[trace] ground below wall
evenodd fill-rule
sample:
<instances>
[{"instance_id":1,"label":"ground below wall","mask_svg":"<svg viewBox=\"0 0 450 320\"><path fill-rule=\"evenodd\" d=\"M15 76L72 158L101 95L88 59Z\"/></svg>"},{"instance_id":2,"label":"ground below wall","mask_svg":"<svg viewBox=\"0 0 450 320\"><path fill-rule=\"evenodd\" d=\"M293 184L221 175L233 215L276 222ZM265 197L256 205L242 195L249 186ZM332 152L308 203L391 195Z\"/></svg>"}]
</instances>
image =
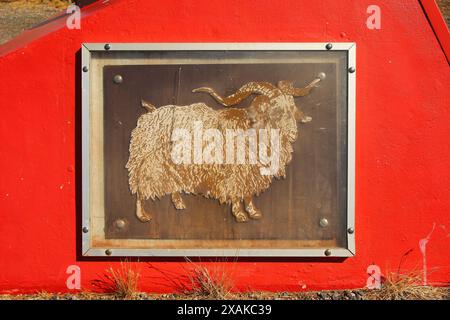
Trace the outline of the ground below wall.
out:
<instances>
[{"instance_id":1,"label":"ground below wall","mask_svg":"<svg viewBox=\"0 0 450 320\"><path fill-rule=\"evenodd\" d=\"M136 292L132 297L124 297L114 294L97 294L93 293L63 294L42 292L38 294L26 295L0 295L0 300L124 300L195 300L216 299L261 300L450 300L450 288L418 287L401 287L382 290L372 289L325 291L303 292L252 292L236 294L230 294L224 297L204 294L151 294L143 292Z\"/></svg>"}]
</instances>

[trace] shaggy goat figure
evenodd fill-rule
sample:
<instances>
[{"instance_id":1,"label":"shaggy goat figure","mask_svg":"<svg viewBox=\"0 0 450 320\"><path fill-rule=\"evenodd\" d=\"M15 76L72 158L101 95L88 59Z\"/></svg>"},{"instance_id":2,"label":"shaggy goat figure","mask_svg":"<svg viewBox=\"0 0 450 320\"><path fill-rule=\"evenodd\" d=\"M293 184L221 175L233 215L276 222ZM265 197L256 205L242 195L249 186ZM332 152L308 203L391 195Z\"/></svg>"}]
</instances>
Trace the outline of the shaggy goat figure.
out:
<instances>
[{"instance_id":1,"label":"shaggy goat figure","mask_svg":"<svg viewBox=\"0 0 450 320\"><path fill-rule=\"evenodd\" d=\"M132 132L129 150L130 154L126 167L129 172L129 184L132 194L137 194L136 207L136 215L143 223L152 219L151 213L145 211L143 202L150 198L154 200L169 194L176 209L186 208L180 193L194 194L216 199L221 203L231 204L232 212L237 222L245 222L249 218L258 219L263 216L253 203L252 197L257 196L269 187L273 178L285 177L286 165L291 161L293 149L292 145L297 137L297 120L305 123L312 120L297 108L293 98L307 95L321 79L316 79L303 88L295 88L292 82L280 80L276 86L266 82L250 82L241 87L236 93L224 98L219 96L213 89L205 87L192 90L195 92L206 92L225 107L233 106L253 94L257 94L250 106L243 108L230 108L215 110L202 103L180 106L169 105L158 108L142 100L142 105L149 111L138 119L136 128ZM184 128L191 131L195 121L201 121L205 129L216 129L223 133L228 129L240 130L273 128L279 130L279 167L277 172L263 176L260 171L262 164L176 164L171 160L172 132L173 128ZM240 202L244 202L244 211Z\"/></svg>"}]
</instances>

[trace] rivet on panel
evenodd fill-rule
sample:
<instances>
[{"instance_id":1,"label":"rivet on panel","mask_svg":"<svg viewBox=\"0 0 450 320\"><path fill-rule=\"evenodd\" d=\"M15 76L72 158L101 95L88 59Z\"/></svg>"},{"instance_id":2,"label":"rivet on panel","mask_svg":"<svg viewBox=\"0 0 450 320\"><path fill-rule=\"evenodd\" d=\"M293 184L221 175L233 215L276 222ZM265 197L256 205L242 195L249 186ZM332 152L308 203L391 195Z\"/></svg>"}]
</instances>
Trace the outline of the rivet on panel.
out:
<instances>
[{"instance_id":1,"label":"rivet on panel","mask_svg":"<svg viewBox=\"0 0 450 320\"><path fill-rule=\"evenodd\" d=\"M125 220L121 219L117 219L114 223L115 227L118 229L123 229L126 225L126 224Z\"/></svg>"},{"instance_id":2,"label":"rivet on panel","mask_svg":"<svg viewBox=\"0 0 450 320\"><path fill-rule=\"evenodd\" d=\"M331 43L327 43L326 45L326 49L329 50L331 50L333 46Z\"/></svg>"},{"instance_id":3,"label":"rivet on panel","mask_svg":"<svg viewBox=\"0 0 450 320\"><path fill-rule=\"evenodd\" d=\"M123 82L123 78L122 76L118 74L119 75L115 75L113 79L114 83L119 84Z\"/></svg>"},{"instance_id":4,"label":"rivet on panel","mask_svg":"<svg viewBox=\"0 0 450 320\"><path fill-rule=\"evenodd\" d=\"M355 67L351 66L353 67L348 68L348 72L350 73L354 73L356 71Z\"/></svg>"},{"instance_id":5,"label":"rivet on panel","mask_svg":"<svg viewBox=\"0 0 450 320\"><path fill-rule=\"evenodd\" d=\"M324 228L328 226L329 224L328 220L325 218L321 218L319 223L322 228Z\"/></svg>"},{"instance_id":6,"label":"rivet on panel","mask_svg":"<svg viewBox=\"0 0 450 320\"><path fill-rule=\"evenodd\" d=\"M347 231L349 234L353 234L354 233L354 229L351 227L347 229Z\"/></svg>"},{"instance_id":7,"label":"rivet on panel","mask_svg":"<svg viewBox=\"0 0 450 320\"><path fill-rule=\"evenodd\" d=\"M106 50L110 50L111 49L111 45L109 44L105 44L104 49Z\"/></svg>"},{"instance_id":8,"label":"rivet on panel","mask_svg":"<svg viewBox=\"0 0 450 320\"><path fill-rule=\"evenodd\" d=\"M90 69L86 66L85 66L82 68L83 72L88 72L89 70Z\"/></svg>"},{"instance_id":9,"label":"rivet on panel","mask_svg":"<svg viewBox=\"0 0 450 320\"><path fill-rule=\"evenodd\" d=\"M105 250L105 254L108 256L109 256L113 253L112 252L110 249L106 249L108 250Z\"/></svg>"},{"instance_id":10,"label":"rivet on panel","mask_svg":"<svg viewBox=\"0 0 450 320\"><path fill-rule=\"evenodd\" d=\"M318 75L318 77L320 80L324 80L326 78L326 74L324 72L320 72Z\"/></svg>"},{"instance_id":11,"label":"rivet on panel","mask_svg":"<svg viewBox=\"0 0 450 320\"><path fill-rule=\"evenodd\" d=\"M83 233L88 233L89 232L89 228L87 227L83 227L82 230Z\"/></svg>"},{"instance_id":12,"label":"rivet on panel","mask_svg":"<svg viewBox=\"0 0 450 320\"><path fill-rule=\"evenodd\" d=\"M326 249L324 253L326 257L327 256L330 256L331 254L331 250L330 249Z\"/></svg>"}]
</instances>

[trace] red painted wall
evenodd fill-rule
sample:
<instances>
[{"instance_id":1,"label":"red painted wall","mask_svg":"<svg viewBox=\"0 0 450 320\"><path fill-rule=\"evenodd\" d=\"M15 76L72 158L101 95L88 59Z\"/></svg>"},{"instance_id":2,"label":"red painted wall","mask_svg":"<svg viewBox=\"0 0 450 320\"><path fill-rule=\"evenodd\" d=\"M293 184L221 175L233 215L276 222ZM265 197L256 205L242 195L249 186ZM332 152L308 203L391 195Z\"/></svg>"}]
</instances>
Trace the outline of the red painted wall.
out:
<instances>
[{"instance_id":1,"label":"red painted wall","mask_svg":"<svg viewBox=\"0 0 450 320\"><path fill-rule=\"evenodd\" d=\"M76 71L76 54L83 42L307 42L352 41L357 43L356 225L357 255L344 261L288 259L247 260L222 264L231 272L238 290L300 290L363 287L366 283L368 265L374 263L380 266L383 272L396 271L404 253L413 250L403 258L402 270L420 270L424 265L418 242L433 230L426 248L426 262L429 273L428 280L435 284L449 283L450 277L450 219L450 105L448 95L450 80L447 61L418 2L410 0L395 1L311 0L259 1L232 0L164 1L129 0L114 2L106 8L83 19L80 30L60 29L0 58L0 169L0 292L19 292L39 290L66 291L66 268L73 264L80 266L82 274L82 287L89 288L90 282L110 266L118 267L118 261L77 261L76 244L76 179L79 168L76 163L76 129L79 125L78 75ZM170 281L144 261L137 264L142 273L142 289L157 292L175 290ZM149 260L154 267L175 277L186 275L186 265L179 260ZM375 3L381 7L381 30L370 30L366 27L367 7Z\"/></svg>"}]
</instances>

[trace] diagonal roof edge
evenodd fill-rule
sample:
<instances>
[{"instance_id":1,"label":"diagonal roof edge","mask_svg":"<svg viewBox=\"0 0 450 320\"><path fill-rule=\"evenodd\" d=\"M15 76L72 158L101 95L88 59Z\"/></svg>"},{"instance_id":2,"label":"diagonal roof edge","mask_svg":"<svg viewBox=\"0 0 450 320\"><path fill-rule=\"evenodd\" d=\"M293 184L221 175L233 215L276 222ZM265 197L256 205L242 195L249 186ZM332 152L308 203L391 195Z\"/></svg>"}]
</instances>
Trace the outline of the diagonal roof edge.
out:
<instances>
[{"instance_id":1,"label":"diagonal roof edge","mask_svg":"<svg viewBox=\"0 0 450 320\"><path fill-rule=\"evenodd\" d=\"M435 0L418 0L426 17L428 22L430 25L444 54L446 58L448 63L450 63L450 34L445 21L437 4Z\"/></svg>"},{"instance_id":2,"label":"diagonal roof edge","mask_svg":"<svg viewBox=\"0 0 450 320\"><path fill-rule=\"evenodd\" d=\"M75 4L79 6L80 8L83 7L84 7L98 1L99 0L75 0Z\"/></svg>"}]
</instances>

